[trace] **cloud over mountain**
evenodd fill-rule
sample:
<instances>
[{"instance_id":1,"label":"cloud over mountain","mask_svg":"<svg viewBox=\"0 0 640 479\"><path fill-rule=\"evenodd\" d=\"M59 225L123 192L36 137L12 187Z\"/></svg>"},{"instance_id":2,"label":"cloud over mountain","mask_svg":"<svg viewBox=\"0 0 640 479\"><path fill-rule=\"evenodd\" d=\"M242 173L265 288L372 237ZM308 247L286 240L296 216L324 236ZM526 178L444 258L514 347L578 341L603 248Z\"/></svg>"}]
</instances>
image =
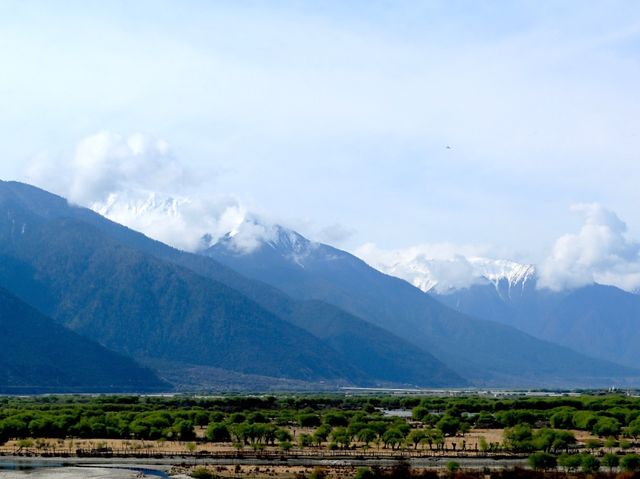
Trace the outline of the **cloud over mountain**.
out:
<instances>
[{"instance_id":1,"label":"cloud over mountain","mask_svg":"<svg viewBox=\"0 0 640 479\"><path fill-rule=\"evenodd\" d=\"M627 291L636 291L640 286L640 242L628 237L626 224L612 211L597 203L572 205L571 210L583 217L584 221L578 232L563 235L555 241L551 251L535 270L538 288L545 288L557 291L576 288L594 283L616 286ZM356 254L379 270L406 280L425 291L433 289L439 293L469 287L487 280L494 282L501 277L510 281L534 274L534 266L501 259L487 259L491 254L490 249L475 246L448 244L427 244L393 250L384 250L369 242L357 249Z\"/></svg>"},{"instance_id":2,"label":"cloud over mountain","mask_svg":"<svg viewBox=\"0 0 640 479\"><path fill-rule=\"evenodd\" d=\"M205 183L202 175L185 167L174 154L168 142L138 133L129 136L103 131L85 138L78 143L72 156L52 160L46 157L35 161L29 166L26 176L29 181L58 193L111 219L183 250L194 251L211 245L227 234L234 237L233 245L240 253L249 252L276 236L275 223L251 212L235 197L215 193L215 183L210 179ZM617 286L632 292L640 287L640 243L628 237L626 224L613 212L598 203L574 205L571 209L584 217L584 223L578 232L563 235L556 240L551 251L537 269L539 287L555 290L571 289L595 282ZM355 250L355 254L383 272L399 277L426 291L433 288L440 293L474 285L492 278L517 276L524 265L506 260L485 260L496 256L494 248L477 245L458 245L451 243L423 244L401 249L384 250L371 243L367 243ZM353 234L353 229L335 223L316 230L315 238L332 244L340 243Z\"/></svg>"},{"instance_id":3,"label":"cloud over mountain","mask_svg":"<svg viewBox=\"0 0 640 479\"><path fill-rule=\"evenodd\" d=\"M29 167L26 174L28 179L38 185L49 188L66 197L71 201L90 208L114 221L143 232L149 236L182 249L192 251L200 247L204 238L214 241L230 231L242 232L238 242L248 248L252 245L252 235L259 234L251 225L243 226L247 215L245 208L234 198L211 193L211 183L204 184L196 173L184 167L174 155L167 141L138 133L126 137L112 132L103 131L82 139L77 145L71 157L54 160L45 158L34 161Z\"/></svg>"},{"instance_id":4,"label":"cloud over mountain","mask_svg":"<svg viewBox=\"0 0 640 479\"><path fill-rule=\"evenodd\" d=\"M626 290L633 290L640 285L640 243L628 237L626 224L612 211L597 203L573 205L572 210L584 218L583 224L577 233L566 234L557 239L549 256L541 265L540 274L540 286L556 290L578 287L595 282L617 286Z\"/></svg>"},{"instance_id":5,"label":"cloud over mountain","mask_svg":"<svg viewBox=\"0 0 640 479\"><path fill-rule=\"evenodd\" d=\"M372 243L367 243L356 250L355 254L377 269L391 275L402 278L424 291L434 289L439 292L445 292L451 289L465 288L483 281L482 275L468 258L487 253L487 248L469 245L439 244L423 244L404 249L386 250L381 249Z\"/></svg>"}]
</instances>

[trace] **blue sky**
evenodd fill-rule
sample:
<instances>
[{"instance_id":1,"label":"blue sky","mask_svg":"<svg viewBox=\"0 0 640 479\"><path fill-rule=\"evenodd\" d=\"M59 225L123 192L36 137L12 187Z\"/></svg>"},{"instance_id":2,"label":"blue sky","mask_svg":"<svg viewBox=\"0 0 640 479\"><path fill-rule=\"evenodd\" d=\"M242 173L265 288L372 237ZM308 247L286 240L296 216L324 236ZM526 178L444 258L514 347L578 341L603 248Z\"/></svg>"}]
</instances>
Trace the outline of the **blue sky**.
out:
<instances>
[{"instance_id":1,"label":"blue sky","mask_svg":"<svg viewBox=\"0 0 640 479\"><path fill-rule=\"evenodd\" d=\"M125 136L141 133L171 144L171 156L198 179L198 195L234 197L248 209L350 250L370 241L387 250L422 244L480 245L498 255L541 262L561 235L578 231L582 220L571 205L595 202L614 212L628 224L628 238L640 237L640 155L640 2L539 1L287 2L111 1L54 2L0 1L0 139L0 176L5 179L33 179L26 173L35 160L57 165L54 173L36 178L42 186L53 188L59 181L50 175L74 176L68 162L83 139L104 131Z\"/></svg>"}]
</instances>

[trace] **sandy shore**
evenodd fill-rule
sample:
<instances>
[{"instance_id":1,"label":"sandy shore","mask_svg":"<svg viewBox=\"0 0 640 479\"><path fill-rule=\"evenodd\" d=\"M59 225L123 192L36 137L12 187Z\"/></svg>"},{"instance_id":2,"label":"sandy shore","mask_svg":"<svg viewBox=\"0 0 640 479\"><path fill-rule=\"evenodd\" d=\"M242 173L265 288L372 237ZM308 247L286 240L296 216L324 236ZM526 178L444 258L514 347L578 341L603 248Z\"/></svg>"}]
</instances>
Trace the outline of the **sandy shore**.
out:
<instances>
[{"instance_id":1,"label":"sandy shore","mask_svg":"<svg viewBox=\"0 0 640 479\"><path fill-rule=\"evenodd\" d=\"M65 467L59 468L47 468L43 468L28 470L0 470L0 479L23 479L27 478L32 479L132 479L137 477L137 472L129 470L110 468Z\"/></svg>"},{"instance_id":2,"label":"sandy shore","mask_svg":"<svg viewBox=\"0 0 640 479\"><path fill-rule=\"evenodd\" d=\"M46 458L21 458L1 457L0 462L0 479L110 479L127 479L140 477L141 471L146 474L142 477L159 479L168 477L165 473L170 469L170 465L156 464L147 464L131 461L97 460L90 461L79 458L74 459Z\"/></svg>"}]
</instances>

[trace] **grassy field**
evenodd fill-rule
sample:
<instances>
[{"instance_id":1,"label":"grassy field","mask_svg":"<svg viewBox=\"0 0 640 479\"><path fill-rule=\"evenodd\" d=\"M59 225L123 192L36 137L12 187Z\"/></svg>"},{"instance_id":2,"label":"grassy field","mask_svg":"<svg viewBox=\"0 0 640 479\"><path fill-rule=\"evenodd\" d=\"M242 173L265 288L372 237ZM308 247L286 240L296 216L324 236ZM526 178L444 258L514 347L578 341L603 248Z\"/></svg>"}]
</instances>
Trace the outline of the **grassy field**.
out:
<instances>
[{"instance_id":1,"label":"grassy field","mask_svg":"<svg viewBox=\"0 0 640 479\"><path fill-rule=\"evenodd\" d=\"M223 396L218 397L58 396L15 398L0 398L0 453L11 455L33 455L75 457L166 457L189 466L189 461L210 460L212 470L200 472L217 476L271 474L295 477L344 474L343 467L356 474L356 463L388 466L384 460L408 460L421 471L446 469L446 459L467 464L467 469L483 469L495 459L518 458L540 472L550 469L573 473L582 470L593 473L599 469L633 474L640 430L640 398L620 394L493 398L480 396L352 395L331 395ZM316 470L319 464L304 462L328 460L329 470ZM381 477L390 472L385 468L373 471ZM429 458L437 458L440 462L424 463ZM223 463L222 459L234 459L235 463Z\"/></svg>"}]
</instances>

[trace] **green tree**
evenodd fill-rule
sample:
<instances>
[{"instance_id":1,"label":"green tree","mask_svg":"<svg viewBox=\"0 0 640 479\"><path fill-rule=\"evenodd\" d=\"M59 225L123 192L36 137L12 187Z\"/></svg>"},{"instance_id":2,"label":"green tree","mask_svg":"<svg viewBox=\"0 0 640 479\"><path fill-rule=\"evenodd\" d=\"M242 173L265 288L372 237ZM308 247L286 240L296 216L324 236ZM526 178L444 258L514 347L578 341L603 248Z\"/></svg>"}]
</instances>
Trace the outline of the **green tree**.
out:
<instances>
[{"instance_id":1,"label":"green tree","mask_svg":"<svg viewBox=\"0 0 640 479\"><path fill-rule=\"evenodd\" d=\"M587 449L594 450L602 447L603 445L602 441L598 439L590 438L592 439L588 439L585 443L585 446Z\"/></svg>"},{"instance_id":2,"label":"green tree","mask_svg":"<svg viewBox=\"0 0 640 479\"><path fill-rule=\"evenodd\" d=\"M436 427L446 436L454 436L458 431L460 427L460 420L450 415L446 414L437 422Z\"/></svg>"},{"instance_id":3,"label":"green tree","mask_svg":"<svg viewBox=\"0 0 640 479\"><path fill-rule=\"evenodd\" d=\"M408 443L413 445L414 449L417 449L418 445L426 441L427 433L425 430L417 429L410 432L407 438Z\"/></svg>"},{"instance_id":4,"label":"green tree","mask_svg":"<svg viewBox=\"0 0 640 479\"><path fill-rule=\"evenodd\" d=\"M538 471L543 471L555 468L557 465L557 461L556 457L548 453L542 451L540 452L536 452L530 455L528 459L528 462L531 468Z\"/></svg>"},{"instance_id":5,"label":"green tree","mask_svg":"<svg viewBox=\"0 0 640 479\"><path fill-rule=\"evenodd\" d=\"M449 461L446 466L449 473L453 475L454 474L460 470L460 464L457 462L453 461Z\"/></svg>"},{"instance_id":6,"label":"green tree","mask_svg":"<svg viewBox=\"0 0 640 479\"><path fill-rule=\"evenodd\" d=\"M559 430L544 428L534 432L532 436L532 443L535 448L547 452L554 452L563 451L567 452L569 448L575 445L577 441L572 432L568 431Z\"/></svg>"},{"instance_id":7,"label":"green tree","mask_svg":"<svg viewBox=\"0 0 640 479\"><path fill-rule=\"evenodd\" d=\"M531 426L528 424L519 424L510 428L506 428L503 433L504 443L505 447L514 451L530 451L534 449L533 440L533 434Z\"/></svg>"},{"instance_id":8,"label":"green tree","mask_svg":"<svg viewBox=\"0 0 640 479\"><path fill-rule=\"evenodd\" d=\"M404 435L399 429L395 428L391 428L385 432L382 438L383 444L387 447L391 446L392 450L401 445L404 439Z\"/></svg>"},{"instance_id":9,"label":"green tree","mask_svg":"<svg viewBox=\"0 0 640 479\"><path fill-rule=\"evenodd\" d=\"M558 465L563 468L568 472L573 472L577 471L580 467L582 462L582 457L577 454L565 454L560 455L557 460Z\"/></svg>"},{"instance_id":10,"label":"green tree","mask_svg":"<svg viewBox=\"0 0 640 479\"><path fill-rule=\"evenodd\" d=\"M375 431L369 428L365 428L360 430L357 434L357 438L359 442L364 442L366 446L370 446L368 445L377 438L377 435Z\"/></svg>"},{"instance_id":11,"label":"green tree","mask_svg":"<svg viewBox=\"0 0 640 479\"><path fill-rule=\"evenodd\" d=\"M429 409L425 407L421 406L416 406L412 411L412 419L416 421L427 422L432 419Z\"/></svg>"},{"instance_id":12,"label":"green tree","mask_svg":"<svg viewBox=\"0 0 640 479\"><path fill-rule=\"evenodd\" d=\"M344 413L338 412L328 412L324 417L323 422L331 427L347 427L349 424L349 419Z\"/></svg>"},{"instance_id":13,"label":"green tree","mask_svg":"<svg viewBox=\"0 0 640 479\"><path fill-rule=\"evenodd\" d=\"M331 434L332 440L339 446L343 448L348 448L351 443L351 437L348 432L346 428L342 427L343 428L336 428Z\"/></svg>"},{"instance_id":14,"label":"green tree","mask_svg":"<svg viewBox=\"0 0 640 479\"><path fill-rule=\"evenodd\" d=\"M209 441L217 443L226 442L231 442L231 436L228 428L225 424L212 422L208 425L206 433L206 437Z\"/></svg>"},{"instance_id":15,"label":"green tree","mask_svg":"<svg viewBox=\"0 0 640 479\"><path fill-rule=\"evenodd\" d=\"M600 467L600 461L594 456L590 454L585 454L582 456L581 467L582 472L589 473L597 472Z\"/></svg>"},{"instance_id":16,"label":"green tree","mask_svg":"<svg viewBox=\"0 0 640 479\"><path fill-rule=\"evenodd\" d=\"M278 428L275 432L275 437L278 441L279 442L289 442L292 440L292 436L290 432L286 429Z\"/></svg>"},{"instance_id":17,"label":"green tree","mask_svg":"<svg viewBox=\"0 0 640 479\"><path fill-rule=\"evenodd\" d=\"M640 435L640 418L635 420L631 421L626 429L625 427L625 433L626 435L632 437L635 441Z\"/></svg>"},{"instance_id":18,"label":"green tree","mask_svg":"<svg viewBox=\"0 0 640 479\"><path fill-rule=\"evenodd\" d=\"M478 444L480 452L485 453L487 452L489 448L489 444L484 436L480 436L479 439Z\"/></svg>"},{"instance_id":19,"label":"green tree","mask_svg":"<svg viewBox=\"0 0 640 479\"><path fill-rule=\"evenodd\" d=\"M375 479L376 476L370 468L365 467L363 468L358 468L354 477L354 479Z\"/></svg>"},{"instance_id":20,"label":"green tree","mask_svg":"<svg viewBox=\"0 0 640 479\"><path fill-rule=\"evenodd\" d=\"M618 446L618 441L615 437L609 436L604 442L604 447L610 450L610 451L614 448Z\"/></svg>"},{"instance_id":21,"label":"green tree","mask_svg":"<svg viewBox=\"0 0 640 479\"><path fill-rule=\"evenodd\" d=\"M302 427L318 427L321 423L321 419L319 415L314 413L305 413L299 415L298 418L299 425Z\"/></svg>"},{"instance_id":22,"label":"green tree","mask_svg":"<svg viewBox=\"0 0 640 479\"><path fill-rule=\"evenodd\" d=\"M640 470L640 457L636 454L627 454L621 458L620 462L620 466L621 466L623 470L630 472L635 472Z\"/></svg>"},{"instance_id":23,"label":"green tree","mask_svg":"<svg viewBox=\"0 0 640 479\"><path fill-rule=\"evenodd\" d=\"M619 456L613 453L606 453L602 458L601 462L603 466L608 467L610 472L612 472L614 468L618 467L620 460Z\"/></svg>"},{"instance_id":24,"label":"green tree","mask_svg":"<svg viewBox=\"0 0 640 479\"><path fill-rule=\"evenodd\" d=\"M594 425L593 424L592 431L593 433L601 437L610 436L617 436L620 434L621 428L619 421L614 418L608 417L600 417Z\"/></svg>"},{"instance_id":25,"label":"green tree","mask_svg":"<svg viewBox=\"0 0 640 479\"><path fill-rule=\"evenodd\" d=\"M298 437L298 444L300 448L304 448L309 447L313 445L313 440L311 435L302 433Z\"/></svg>"},{"instance_id":26,"label":"green tree","mask_svg":"<svg viewBox=\"0 0 640 479\"><path fill-rule=\"evenodd\" d=\"M285 452L290 450L292 447L292 443L288 441L283 441L278 443L278 447Z\"/></svg>"}]
</instances>

